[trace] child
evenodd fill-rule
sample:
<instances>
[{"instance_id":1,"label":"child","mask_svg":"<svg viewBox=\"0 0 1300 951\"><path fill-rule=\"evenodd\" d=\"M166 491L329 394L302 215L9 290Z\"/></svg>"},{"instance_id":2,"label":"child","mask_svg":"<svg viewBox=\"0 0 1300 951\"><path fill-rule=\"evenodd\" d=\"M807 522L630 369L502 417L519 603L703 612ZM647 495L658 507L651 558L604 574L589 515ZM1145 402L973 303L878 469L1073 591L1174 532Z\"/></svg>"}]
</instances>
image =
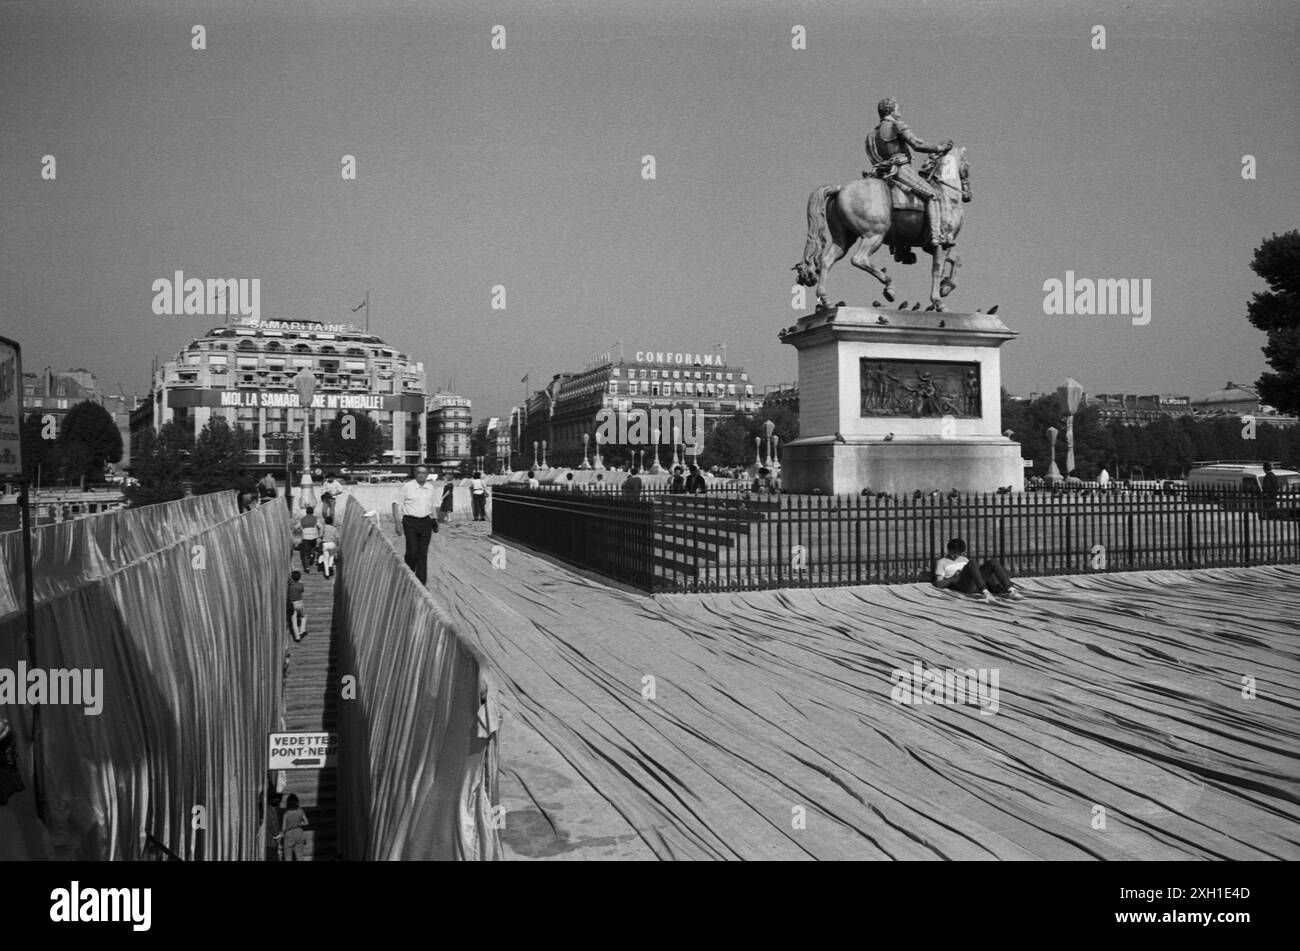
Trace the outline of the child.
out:
<instances>
[{"instance_id":1,"label":"child","mask_svg":"<svg viewBox=\"0 0 1300 951\"><path fill-rule=\"evenodd\" d=\"M997 593L1011 600L1023 600L1024 596L1012 582L1006 570L996 558L988 558L981 567L977 567L966 556L967 545L961 538L954 538L947 544L946 557L938 559L934 582L937 587L948 588L970 595L977 600L987 603L993 603L993 593Z\"/></svg>"},{"instance_id":2,"label":"child","mask_svg":"<svg viewBox=\"0 0 1300 951\"><path fill-rule=\"evenodd\" d=\"M304 811L299 807L299 800L296 794L289 794L286 800L286 810L281 821L285 857L284 861L306 861L305 851L307 839L305 829L309 828L309 823Z\"/></svg>"},{"instance_id":3,"label":"child","mask_svg":"<svg viewBox=\"0 0 1300 951\"><path fill-rule=\"evenodd\" d=\"M322 551L321 556L322 571L327 578L331 575L338 558L338 546L339 532L332 517L326 516L324 520L324 525L321 536Z\"/></svg>"},{"instance_id":4,"label":"child","mask_svg":"<svg viewBox=\"0 0 1300 951\"><path fill-rule=\"evenodd\" d=\"M302 575L300 571L294 570L291 575L291 580L288 586L288 616L291 626L291 632L294 642L298 642L306 636L305 595L305 588L301 581Z\"/></svg>"}]
</instances>

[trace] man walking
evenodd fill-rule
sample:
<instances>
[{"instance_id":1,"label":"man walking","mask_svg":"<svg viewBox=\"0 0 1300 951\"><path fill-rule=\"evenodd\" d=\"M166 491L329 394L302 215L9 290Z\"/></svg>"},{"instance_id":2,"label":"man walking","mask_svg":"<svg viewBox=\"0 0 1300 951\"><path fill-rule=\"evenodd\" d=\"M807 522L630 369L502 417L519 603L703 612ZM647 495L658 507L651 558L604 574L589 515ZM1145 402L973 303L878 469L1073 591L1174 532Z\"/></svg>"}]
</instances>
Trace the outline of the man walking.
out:
<instances>
[{"instance_id":1,"label":"man walking","mask_svg":"<svg viewBox=\"0 0 1300 951\"><path fill-rule=\"evenodd\" d=\"M422 465L416 468L414 479L404 483L399 491L399 499L391 505L396 534L403 534L405 538L405 563L415 574L423 586L426 582L427 553L432 533L437 532L438 528L434 514L436 505L435 484L428 479L429 469Z\"/></svg>"}]
</instances>

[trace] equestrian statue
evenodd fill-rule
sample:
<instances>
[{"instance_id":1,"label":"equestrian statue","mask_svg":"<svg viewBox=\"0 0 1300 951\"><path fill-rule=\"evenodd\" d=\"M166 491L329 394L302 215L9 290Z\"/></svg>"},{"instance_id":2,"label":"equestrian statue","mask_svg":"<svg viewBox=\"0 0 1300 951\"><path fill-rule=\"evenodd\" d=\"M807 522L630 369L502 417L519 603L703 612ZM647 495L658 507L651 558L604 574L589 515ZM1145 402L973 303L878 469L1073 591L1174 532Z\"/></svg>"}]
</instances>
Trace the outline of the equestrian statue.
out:
<instances>
[{"instance_id":1,"label":"equestrian statue","mask_svg":"<svg viewBox=\"0 0 1300 951\"><path fill-rule=\"evenodd\" d=\"M873 265L870 256L886 244L897 262L908 264L917 262L912 248L921 248L932 255L932 281L929 310L944 311L943 299L956 287L954 277L961 260L951 252L962 224L962 204L972 199L965 148L955 148L951 139L941 145L929 145L916 136L903 120L897 100L889 96L878 104L879 122L865 140L871 165L860 178L842 186L822 186L813 191L808 200L808 232L803 260L794 267L799 285L815 287L819 309L827 307L825 284L829 269L860 241L850 263L882 281L885 299L894 301L892 282L884 265ZM930 156L919 172L911 166L913 150Z\"/></svg>"}]
</instances>

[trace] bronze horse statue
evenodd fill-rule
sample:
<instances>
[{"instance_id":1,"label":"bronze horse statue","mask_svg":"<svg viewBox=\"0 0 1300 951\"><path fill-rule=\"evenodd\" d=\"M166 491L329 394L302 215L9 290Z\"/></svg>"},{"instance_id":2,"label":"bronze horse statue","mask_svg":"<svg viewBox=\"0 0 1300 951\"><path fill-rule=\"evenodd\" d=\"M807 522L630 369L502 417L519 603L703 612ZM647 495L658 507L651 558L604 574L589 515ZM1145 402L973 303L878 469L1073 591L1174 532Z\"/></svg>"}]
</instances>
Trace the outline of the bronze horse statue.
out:
<instances>
[{"instance_id":1,"label":"bronze horse statue","mask_svg":"<svg viewBox=\"0 0 1300 951\"><path fill-rule=\"evenodd\" d=\"M949 251L962 225L962 203L971 200L969 169L963 147L938 154L921 173L935 186L942 209L943 230L947 240L943 246L931 246L923 211L894 209L889 181L876 177L865 177L839 187L822 186L813 191L808 200L808 233L803 260L794 267L799 285L815 287L819 309L826 307L825 285L828 272L861 239L860 246L850 259L852 264L881 280L886 300L896 299L885 266L872 265L870 258L887 240L898 255L911 257L910 248L924 248L932 254L932 283L929 310L945 311L942 300L956 287L954 277L961 260Z\"/></svg>"}]
</instances>

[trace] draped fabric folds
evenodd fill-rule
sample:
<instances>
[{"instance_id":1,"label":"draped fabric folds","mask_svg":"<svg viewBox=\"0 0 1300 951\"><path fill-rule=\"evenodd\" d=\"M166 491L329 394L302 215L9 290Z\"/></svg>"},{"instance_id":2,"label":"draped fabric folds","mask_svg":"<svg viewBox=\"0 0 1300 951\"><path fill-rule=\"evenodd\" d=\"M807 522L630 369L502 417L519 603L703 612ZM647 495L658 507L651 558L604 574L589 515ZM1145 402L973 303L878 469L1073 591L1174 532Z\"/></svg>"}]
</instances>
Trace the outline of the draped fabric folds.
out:
<instances>
[{"instance_id":1,"label":"draped fabric folds","mask_svg":"<svg viewBox=\"0 0 1300 951\"><path fill-rule=\"evenodd\" d=\"M335 589L335 627L339 641L339 677L355 677L355 699L341 701L339 782L340 842L347 857L386 860L496 860L502 856L494 805L497 800L497 740L500 718L496 688L484 658L459 635L442 608L410 572L354 497L345 503L342 528L343 563Z\"/></svg>"},{"instance_id":2,"label":"draped fabric folds","mask_svg":"<svg viewBox=\"0 0 1300 951\"><path fill-rule=\"evenodd\" d=\"M158 842L183 859L252 859L260 857L258 804L265 771L266 734L275 727L281 708L280 650L283 637L285 577L290 554L288 516L284 506L267 505L240 516L233 493L221 493L46 526L34 532L36 656L28 655L20 603L22 588L21 533L0 534L0 600L0 662L0 675L24 665L47 672L64 671L65 701L80 672L81 703L35 703L30 693L0 708L15 731L26 790L13 799L28 817L23 857L132 860L149 856ZM0 843L0 859L17 850L12 828ZM38 809L45 816L38 836L30 826ZM36 842L42 842L49 854L39 856Z\"/></svg>"}]
</instances>

